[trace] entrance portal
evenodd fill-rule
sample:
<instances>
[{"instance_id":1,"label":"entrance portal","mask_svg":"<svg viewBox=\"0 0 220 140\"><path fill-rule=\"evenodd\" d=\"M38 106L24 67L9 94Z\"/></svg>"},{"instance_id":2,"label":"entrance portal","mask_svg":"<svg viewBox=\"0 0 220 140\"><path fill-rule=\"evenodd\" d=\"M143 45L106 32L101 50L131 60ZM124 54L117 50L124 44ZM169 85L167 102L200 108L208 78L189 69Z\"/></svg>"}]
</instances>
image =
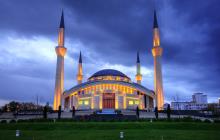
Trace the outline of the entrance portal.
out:
<instances>
[{"instance_id":1,"label":"entrance portal","mask_svg":"<svg viewBox=\"0 0 220 140\"><path fill-rule=\"evenodd\" d=\"M103 93L103 108L110 109L114 109L115 107L115 94L113 93Z\"/></svg>"}]
</instances>

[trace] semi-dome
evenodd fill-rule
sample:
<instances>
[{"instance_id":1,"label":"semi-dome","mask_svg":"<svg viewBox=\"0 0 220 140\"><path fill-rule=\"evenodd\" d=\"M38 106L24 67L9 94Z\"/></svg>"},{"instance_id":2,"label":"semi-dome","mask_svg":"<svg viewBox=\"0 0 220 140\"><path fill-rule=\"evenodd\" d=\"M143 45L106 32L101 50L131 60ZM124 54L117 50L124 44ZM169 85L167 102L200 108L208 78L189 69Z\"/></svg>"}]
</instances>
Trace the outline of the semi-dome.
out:
<instances>
[{"instance_id":1,"label":"semi-dome","mask_svg":"<svg viewBox=\"0 0 220 140\"><path fill-rule=\"evenodd\" d=\"M111 69L104 69L102 70L101 70L93 74L88 80L108 80L113 79L111 80L120 79L122 78L123 81L130 81L130 78L128 76L121 72L117 70ZM107 79L105 78L108 77Z\"/></svg>"}]
</instances>

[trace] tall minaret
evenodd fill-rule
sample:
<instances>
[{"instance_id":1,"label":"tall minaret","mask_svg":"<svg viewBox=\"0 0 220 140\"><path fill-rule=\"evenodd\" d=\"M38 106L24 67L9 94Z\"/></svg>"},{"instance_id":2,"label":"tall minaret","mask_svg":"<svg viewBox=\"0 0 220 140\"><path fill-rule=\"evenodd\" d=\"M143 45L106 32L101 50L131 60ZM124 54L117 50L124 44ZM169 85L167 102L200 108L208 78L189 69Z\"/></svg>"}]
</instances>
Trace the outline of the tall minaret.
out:
<instances>
[{"instance_id":1,"label":"tall minaret","mask_svg":"<svg viewBox=\"0 0 220 140\"><path fill-rule=\"evenodd\" d=\"M136 67L136 73L137 71L136 76L136 80L138 84L141 84L142 77L141 73L140 60L139 56L139 52L137 52L137 56Z\"/></svg>"},{"instance_id":2,"label":"tall minaret","mask_svg":"<svg viewBox=\"0 0 220 140\"><path fill-rule=\"evenodd\" d=\"M159 29L157 21L156 11L154 11L154 17L153 34L153 43L152 54L154 58L154 85L156 97L156 106L158 107L158 111L159 110L163 109L164 101L163 84L162 78L161 63L161 58L163 49L160 46L160 42Z\"/></svg>"},{"instance_id":3,"label":"tall minaret","mask_svg":"<svg viewBox=\"0 0 220 140\"><path fill-rule=\"evenodd\" d=\"M79 61L78 65L78 69L77 80L78 84L81 84L83 79L83 74L82 65L82 61L81 50L80 52Z\"/></svg>"},{"instance_id":4,"label":"tall minaret","mask_svg":"<svg viewBox=\"0 0 220 140\"><path fill-rule=\"evenodd\" d=\"M58 109L61 104L62 97L61 97L63 93L64 87L64 57L66 53L66 48L64 46L64 15L62 11L62 13L61 19L60 23L58 39L58 46L55 48L57 56L57 60L56 73L55 86L54 101L53 108L54 110L58 110Z\"/></svg>"}]
</instances>

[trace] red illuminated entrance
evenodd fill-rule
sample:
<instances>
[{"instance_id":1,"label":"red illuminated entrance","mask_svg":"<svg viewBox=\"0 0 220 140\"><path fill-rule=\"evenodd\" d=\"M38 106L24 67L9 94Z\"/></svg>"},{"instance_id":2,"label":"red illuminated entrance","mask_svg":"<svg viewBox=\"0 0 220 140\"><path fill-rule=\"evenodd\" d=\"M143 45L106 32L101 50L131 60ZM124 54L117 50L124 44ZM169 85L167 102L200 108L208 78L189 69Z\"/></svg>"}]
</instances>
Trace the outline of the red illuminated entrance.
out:
<instances>
[{"instance_id":1,"label":"red illuminated entrance","mask_svg":"<svg viewBox=\"0 0 220 140\"><path fill-rule=\"evenodd\" d=\"M115 108L115 94L113 93L103 93L103 108L109 108L107 109L114 108Z\"/></svg>"}]
</instances>

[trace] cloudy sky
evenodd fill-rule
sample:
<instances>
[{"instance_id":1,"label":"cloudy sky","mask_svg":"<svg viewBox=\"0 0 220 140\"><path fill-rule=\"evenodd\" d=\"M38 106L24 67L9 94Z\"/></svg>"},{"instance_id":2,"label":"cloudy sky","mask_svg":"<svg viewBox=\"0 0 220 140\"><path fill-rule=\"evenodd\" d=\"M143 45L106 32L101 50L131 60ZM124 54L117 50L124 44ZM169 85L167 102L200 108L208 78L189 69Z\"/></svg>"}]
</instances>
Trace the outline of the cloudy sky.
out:
<instances>
[{"instance_id":1,"label":"cloudy sky","mask_svg":"<svg viewBox=\"0 0 220 140\"><path fill-rule=\"evenodd\" d=\"M62 9L64 10L65 18L66 35L65 46L67 49L67 54L65 58L65 89L69 89L76 84L77 63L80 49L82 52L83 58L84 82L92 74L99 70L106 68L111 68L119 70L126 74L134 80L135 73L136 51L140 51L143 79L143 85L153 90L153 60L151 52L152 44L152 35L153 13L155 7L158 15L158 20L161 36L161 47L165 50L162 57L164 90L166 102L172 101L177 97L182 101L191 100L191 95L195 92L202 92L208 95L209 102L217 102L217 98L220 97L220 40L220 14L218 14L220 2L219 0L125 0L38 0L0 0L0 105L12 100L21 101L29 101L36 102L37 95L42 103L53 102L54 87L55 81L56 54L54 49L57 43L58 28Z\"/></svg>"}]
</instances>

